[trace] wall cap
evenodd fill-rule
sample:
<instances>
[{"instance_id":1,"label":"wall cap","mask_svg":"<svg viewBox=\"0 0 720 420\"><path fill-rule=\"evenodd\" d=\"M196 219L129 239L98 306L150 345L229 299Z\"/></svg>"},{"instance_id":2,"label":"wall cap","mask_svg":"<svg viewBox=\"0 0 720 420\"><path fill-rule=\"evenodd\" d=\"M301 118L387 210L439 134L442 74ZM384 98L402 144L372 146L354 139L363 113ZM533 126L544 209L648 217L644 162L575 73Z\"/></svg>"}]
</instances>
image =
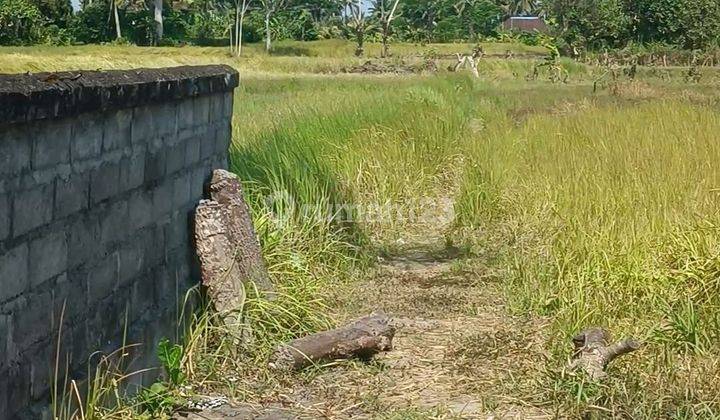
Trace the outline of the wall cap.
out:
<instances>
[{"instance_id":1,"label":"wall cap","mask_svg":"<svg viewBox=\"0 0 720 420\"><path fill-rule=\"evenodd\" d=\"M52 73L0 74L0 125L71 116L86 112L127 108L216 93L232 91L239 83L239 73L228 65L206 65L164 68L103 71L72 71Z\"/></svg>"}]
</instances>

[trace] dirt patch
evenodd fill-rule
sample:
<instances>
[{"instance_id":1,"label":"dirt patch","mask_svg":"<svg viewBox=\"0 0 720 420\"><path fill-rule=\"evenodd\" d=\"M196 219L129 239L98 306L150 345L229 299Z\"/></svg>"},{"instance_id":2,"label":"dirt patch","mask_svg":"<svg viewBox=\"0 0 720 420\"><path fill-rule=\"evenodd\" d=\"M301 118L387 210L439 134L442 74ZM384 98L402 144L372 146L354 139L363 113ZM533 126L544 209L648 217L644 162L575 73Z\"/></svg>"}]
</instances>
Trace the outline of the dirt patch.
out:
<instances>
[{"instance_id":1,"label":"dirt patch","mask_svg":"<svg viewBox=\"0 0 720 420\"><path fill-rule=\"evenodd\" d=\"M429 73L433 73L438 71L437 61L428 59L420 62L408 62L404 61L396 62L388 62L368 60L364 64L344 68L343 72L347 73L364 74L406 74Z\"/></svg>"},{"instance_id":2,"label":"dirt patch","mask_svg":"<svg viewBox=\"0 0 720 420\"><path fill-rule=\"evenodd\" d=\"M540 375L539 366L544 365L545 322L511 316L506 309L497 274L476 260L466 259L458 249L426 245L394 251L383 256L376 271L363 280L347 285L336 292L336 308L341 312L337 318L352 318L380 309L387 312L397 330L391 351L377 355L368 362L352 360L332 363L314 370L307 370L275 382L273 389L256 402L267 410L253 408L260 415L276 414L278 418L375 419L441 418L546 419L555 417L532 403L532 393Z\"/></svg>"}]
</instances>

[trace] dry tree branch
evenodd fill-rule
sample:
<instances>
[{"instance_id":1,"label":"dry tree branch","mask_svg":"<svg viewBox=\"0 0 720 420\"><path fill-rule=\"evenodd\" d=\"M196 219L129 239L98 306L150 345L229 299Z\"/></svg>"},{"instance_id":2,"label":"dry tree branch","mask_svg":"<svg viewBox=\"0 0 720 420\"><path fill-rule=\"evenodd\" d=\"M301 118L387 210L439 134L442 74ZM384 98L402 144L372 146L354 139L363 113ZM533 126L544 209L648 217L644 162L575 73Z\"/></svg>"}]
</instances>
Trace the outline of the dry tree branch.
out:
<instances>
[{"instance_id":1,"label":"dry tree branch","mask_svg":"<svg viewBox=\"0 0 720 420\"><path fill-rule=\"evenodd\" d=\"M575 347L575 351L571 360L568 366L568 370L575 370L580 369L586 372L591 380L598 381L608 376L604 369L616 358L639 349L642 345L637 340L630 338L626 338L612 344L609 343L612 339L608 331L598 327L593 327L584 330L573 337L573 342Z\"/></svg>"}]
</instances>

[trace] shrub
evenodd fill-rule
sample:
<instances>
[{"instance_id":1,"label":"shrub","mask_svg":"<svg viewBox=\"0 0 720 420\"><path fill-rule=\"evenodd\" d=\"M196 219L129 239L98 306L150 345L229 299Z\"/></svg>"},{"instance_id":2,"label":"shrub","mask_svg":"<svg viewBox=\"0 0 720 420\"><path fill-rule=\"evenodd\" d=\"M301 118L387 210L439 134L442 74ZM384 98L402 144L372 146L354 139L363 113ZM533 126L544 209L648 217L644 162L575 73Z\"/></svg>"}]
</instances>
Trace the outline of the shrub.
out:
<instances>
[{"instance_id":1,"label":"shrub","mask_svg":"<svg viewBox=\"0 0 720 420\"><path fill-rule=\"evenodd\" d=\"M0 44L5 45L27 45L42 42L44 33L43 26L45 23L45 19L37 7L26 0L0 0Z\"/></svg>"},{"instance_id":2,"label":"shrub","mask_svg":"<svg viewBox=\"0 0 720 420\"><path fill-rule=\"evenodd\" d=\"M97 0L88 4L76 15L72 29L72 34L77 41L84 43L99 43L111 41L112 28L112 24L108 19L109 4L107 0Z\"/></svg>"}]
</instances>

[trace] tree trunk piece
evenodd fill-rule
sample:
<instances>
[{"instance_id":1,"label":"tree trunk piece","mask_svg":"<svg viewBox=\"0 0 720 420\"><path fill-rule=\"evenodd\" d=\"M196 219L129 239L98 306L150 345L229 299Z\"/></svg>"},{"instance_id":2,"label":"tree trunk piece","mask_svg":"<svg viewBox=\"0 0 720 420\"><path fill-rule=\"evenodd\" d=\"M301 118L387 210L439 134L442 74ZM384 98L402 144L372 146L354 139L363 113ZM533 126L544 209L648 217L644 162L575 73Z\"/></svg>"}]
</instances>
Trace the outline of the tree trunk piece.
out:
<instances>
[{"instance_id":1,"label":"tree trunk piece","mask_svg":"<svg viewBox=\"0 0 720 420\"><path fill-rule=\"evenodd\" d=\"M280 346L271 358L270 365L273 369L284 370L299 370L320 361L328 361L353 358L368 359L377 353L383 351L388 351L392 349L392 342L395 332L395 327L390 324L390 319L382 311L359 319L343 327L328 331L318 333L294 340Z\"/></svg>"},{"instance_id":2,"label":"tree trunk piece","mask_svg":"<svg viewBox=\"0 0 720 420\"><path fill-rule=\"evenodd\" d=\"M223 170L215 170L209 190L211 200L201 200L195 215L195 243L201 270L201 278L216 309L221 312L228 326L240 328L237 315L242 309L245 299L245 285L251 283L271 299L274 289L265 266L248 207L244 200L240 181L236 175Z\"/></svg>"},{"instance_id":3,"label":"tree trunk piece","mask_svg":"<svg viewBox=\"0 0 720 420\"><path fill-rule=\"evenodd\" d=\"M583 330L572 338L575 347L575 351L573 357L568 366L570 370L582 369L586 373L592 381L597 381L601 380L607 376L605 369L615 358L639 349L641 345L639 342L631 338L626 338L610 345L612 339L608 331L601 328L595 327Z\"/></svg>"}]
</instances>

